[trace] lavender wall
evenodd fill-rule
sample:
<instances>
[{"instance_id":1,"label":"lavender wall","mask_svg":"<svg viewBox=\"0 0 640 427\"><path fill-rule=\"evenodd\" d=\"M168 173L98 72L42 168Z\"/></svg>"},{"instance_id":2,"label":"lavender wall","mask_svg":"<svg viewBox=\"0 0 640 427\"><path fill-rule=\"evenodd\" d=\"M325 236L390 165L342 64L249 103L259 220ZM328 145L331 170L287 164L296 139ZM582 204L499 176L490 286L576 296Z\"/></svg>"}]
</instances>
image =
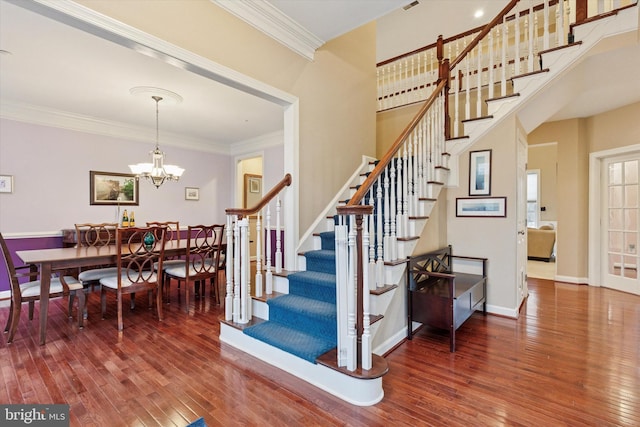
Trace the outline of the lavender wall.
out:
<instances>
[{"instance_id":1,"label":"lavender wall","mask_svg":"<svg viewBox=\"0 0 640 427\"><path fill-rule=\"evenodd\" d=\"M117 208L113 206L90 206L89 201L89 170L129 173L127 164L147 160L154 143L144 143L0 119L0 174L14 175L14 192L10 194L0 193L0 232L17 234L55 233L78 222L115 221ZM170 182L157 189L148 182L140 181L140 206L131 207L135 212L137 224L150 220L178 220L183 225L226 221L224 209L232 205L232 164L230 156L160 145L172 162L187 169L180 182ZM185 201L185 187L199 187L200 201Z\"/></svg>"},{"instance_id":2,"label":"lavender wall","mask_svg":"<svg viewBox=\"0 0 640 427\"><path fill-rule=\"evenodd\" d=\"M62 237L41 237L39 238L25 238L5 239L9 250L12 256L13 261L15 268L24 264L15 253L16 251L32 249L41 249L62 247ZM4 260L0 264L0 291L9 290L10 287L6 268Z\"/></svg>"}]
</instances>

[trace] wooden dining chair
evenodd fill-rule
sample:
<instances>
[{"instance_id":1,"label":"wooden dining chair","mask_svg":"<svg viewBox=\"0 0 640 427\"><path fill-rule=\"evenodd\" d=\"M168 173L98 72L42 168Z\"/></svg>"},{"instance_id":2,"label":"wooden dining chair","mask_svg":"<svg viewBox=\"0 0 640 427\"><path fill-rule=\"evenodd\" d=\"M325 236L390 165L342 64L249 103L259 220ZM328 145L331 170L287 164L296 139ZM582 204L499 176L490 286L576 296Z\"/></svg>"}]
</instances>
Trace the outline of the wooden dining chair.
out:
<instances>
[{"instance_id":1,"label":"wooden dining chair","mask_svg":"<svg viewBox=\"0 0 640 427\"><path fill-rule=\"evenodd\" d=\"M101 247L109 245L115 245L116 241L116 230L119 224L117 223L75 223L77 247ZM116 267L102 265L80 270L78 274L78 280L82 283L85 293L89 292L89 287L93 288L94 286L99 285L99 280L104 277L107 277L116 273ZM71 295L69 302L69 310L71 310L74 295ZM84 313L85 318L87 313Z\"/></svg>"},{"instance_id":2,"label":"wooden dining chair","mask_svg":"<svg viewBox=\"0 0 640 427\"><path fill-rule=\"evenodd\" d=\"M116 233L117 257L117 273L100 279L101 291L101 306L102 318L105 318L107 293L115 293L117 302L117 323L118 331L123 331L123 312L122 305L123 295L130 294L133 300L135 292L148 291L149 306L153 306L153 293L155 295L158 319L163 321L162 306L162 274L158 274L157 271L162 271L162 266L166 239L165 234L166 228L158 226L150 227L132 227L125 229L118 228ZM154 268L155 264L158 268L156 272Z\"/></svg>"},{"instance_id":3,"label":"wooden dining chair","mask_svg":"<svg viewBox=\"0 0 640 427\"><path fill-rule=\"evenodd\" d=\"M38 279L38 273L35 266L15 266L4 238L0 232L0 244L9 280L11 295L9 314L4 332L8 332L7 342L11 343L15 335L19 322L22 304L28 301L29 305L29 320L32 320L36 301L40 300L41 283ZM78 297L78 324L79 328L83 328L83 315L85 303L85 296L83 290L82 284L72 276L51 277L49 298L69 296L76 293ZM26 278L29 281L19 283ZM21 273L22 270L29 270L25 273ZM71 310L68 315L71 316Z\"/></svg>"},{"instance_id":4,"label":"wooden dining chair","mask_svg":"<svg viewBox=\"0 0 640 427\"><path fill-rule=\"evenodd\" d=\"M197 299L201 287L203 296L205 292L205 284L207 280L217 285L211 287L211 294L219 301L219 293L217 283L217 274L219 270L225 224L215 224L213 225L197 225L188 227L187 244L187 255L180 266L171 267L165 270L168 283L174 278L178 283L185 282L185 302L186 310L189 311L190 291L190 284L193 283Z\"/></svg>"},{"instance_id":5,"label":"wooden dining chair","mask_svg":"<svg viewBox=\"0 0 640 427\"><path fill-rule=\"evenodd\" d=\"M148 226L161 226L166 227L165 239L168 241L175 240L179 245L181 237L179 221L150 221L145 224ZM176 266L182 265L184 262L179 255L174 257L168 258L163 261L163 285L167 286L168 281L166 278L166 269ZM165 302L169 302L169 293L168 289L163 289L163 294Z\"/></svg>"}]
</instances>

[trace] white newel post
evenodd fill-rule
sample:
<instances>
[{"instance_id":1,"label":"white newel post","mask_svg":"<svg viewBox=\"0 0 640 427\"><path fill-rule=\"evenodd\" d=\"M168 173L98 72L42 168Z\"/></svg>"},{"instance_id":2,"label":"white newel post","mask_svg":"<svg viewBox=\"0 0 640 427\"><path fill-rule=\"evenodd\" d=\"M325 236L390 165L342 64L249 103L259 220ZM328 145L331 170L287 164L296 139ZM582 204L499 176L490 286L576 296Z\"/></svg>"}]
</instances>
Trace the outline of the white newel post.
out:
<instances>
[{"instance_id":1,"label":"white newel post","mask_svg":"<svg viewBox=\"0 0 640 427\"><path fill-rule=\"evenodd\" d=\"M234 283L233 302L233 322L240 323L241 318L240 314L241 308L241 293L240 272L241 268L240 261L240 229L239 222L237 219L234 223L234 240L235 244L233 247L233 275L232 275Z\"/></svg>"},{"instance_id":2,"label":"white newel post","mask_svg":"<svg viewBox=\"0 0 640 427\"><path fill-rule=\"evenodd\" d=\"M235 224L235 215L227 215L226 234L226 240L227 246L225 263L226 261L226 269L225 273L226 277L225 317L226 321L231 321L233 318L234 296L233 287L234 255L234 243L233 235Z\"/></svg>"},{"instance_id":3,"label":"white newel post","mask_svg":"<svg viewBox=\"0 0 640 427\"><path fill-rule=\"evenodd\" d=\"M238 323L248 323L252 316L251 309L250 280L249 282L250 272L249 237L249 217L245 217L239 221L240 237L240 263L241 267L240 276L240 280L241 286L240 295L240 319Z\"/></svg>"},{"instance_id":4,"label":"white newel post","mask_svg":"<svg viewBox=\"0 0 640 427\"><path fill-rule=\"evenodd\" d=\"M348 312L347 317L347 362L346 366L349 371L355 371L357 364L357 342L356 319L356 239L355 220L354 215L349 215L348 220L349 233L348 238L348 264L347 287L347 308Z\"/></svg>"},{"instance_id":5,"label":"white newel post","mask_svg":"<svg viewBox=\"0 0 640 427\"><path fill-rule=\"evenodd\" d=\"M362 369L367 370L371 369L372 363L371 335L370 332L370 312L369 269L368 250L369 242L368 219L371 215L366 215L363 219L363 228L362 233L363 239L361 248L362 260L362 266L363 284L362 288L356 291L362 293L361 297L363 302L363 328L361 342Z\"/></svg>"},{"instance_id":6,"label":"white newel post","mask_svg":"<svg viewBox=\"0 0 640 427\"><path fill-rule=\"evenodd\" d=\"M347 240L348 227L344 225L345 217L339 215L339 223L335 228L336 275L336 292L337 328L337 362L338 366L343 367L347 365L347 322L348 310L345 304L347 300L348 253Z\"/></svg>"}]
</instances>

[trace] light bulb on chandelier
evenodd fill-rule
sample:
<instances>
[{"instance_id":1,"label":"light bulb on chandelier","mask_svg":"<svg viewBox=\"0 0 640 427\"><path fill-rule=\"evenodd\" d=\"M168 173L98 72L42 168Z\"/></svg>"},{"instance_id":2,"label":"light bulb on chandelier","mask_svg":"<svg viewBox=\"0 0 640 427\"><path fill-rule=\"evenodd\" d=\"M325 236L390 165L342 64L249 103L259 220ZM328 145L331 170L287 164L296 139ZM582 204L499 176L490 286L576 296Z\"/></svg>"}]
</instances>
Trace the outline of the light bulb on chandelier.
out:
<instances>
[{"instance_id":1,"label":"light bulb on chandelier","mask_svg":"<svg viewBox=\"0 0 640 427\"><path fill-rule=\"evenodd\" d=\"M154 150L150 152L152 159L152 163L140 163L129 166L130 170L138 178L145 178L149 180L158 188L166 181L178 181L185 170L177 165L164 165L164 153L159 148L159 103L163 98L159 96L155 95L151 97L156 103L156 145Z\"/></svg>"}]
</instances>

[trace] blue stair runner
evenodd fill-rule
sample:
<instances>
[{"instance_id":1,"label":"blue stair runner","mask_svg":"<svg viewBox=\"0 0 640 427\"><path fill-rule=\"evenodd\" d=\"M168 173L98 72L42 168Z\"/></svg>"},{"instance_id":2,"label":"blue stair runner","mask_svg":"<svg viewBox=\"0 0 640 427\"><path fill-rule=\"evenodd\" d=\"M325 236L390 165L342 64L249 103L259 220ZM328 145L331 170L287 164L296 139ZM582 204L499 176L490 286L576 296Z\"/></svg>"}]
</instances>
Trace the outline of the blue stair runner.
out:
<instances>
[{"instance_id":1,"label":"blue stair runner","mask_svg":"<svg viewBox=\"0 0 640 427\"><path fill-rule=\"evenodd\" d=\"M335 267L334 232L320 233L322 243L321 249L305 253L307 270L288 275L289 294L268 300L269 312L269 320L244 329L245 334L313 363L321 355L337 346L336 313L336 274Z\"/></svg>"}]
</instances>

